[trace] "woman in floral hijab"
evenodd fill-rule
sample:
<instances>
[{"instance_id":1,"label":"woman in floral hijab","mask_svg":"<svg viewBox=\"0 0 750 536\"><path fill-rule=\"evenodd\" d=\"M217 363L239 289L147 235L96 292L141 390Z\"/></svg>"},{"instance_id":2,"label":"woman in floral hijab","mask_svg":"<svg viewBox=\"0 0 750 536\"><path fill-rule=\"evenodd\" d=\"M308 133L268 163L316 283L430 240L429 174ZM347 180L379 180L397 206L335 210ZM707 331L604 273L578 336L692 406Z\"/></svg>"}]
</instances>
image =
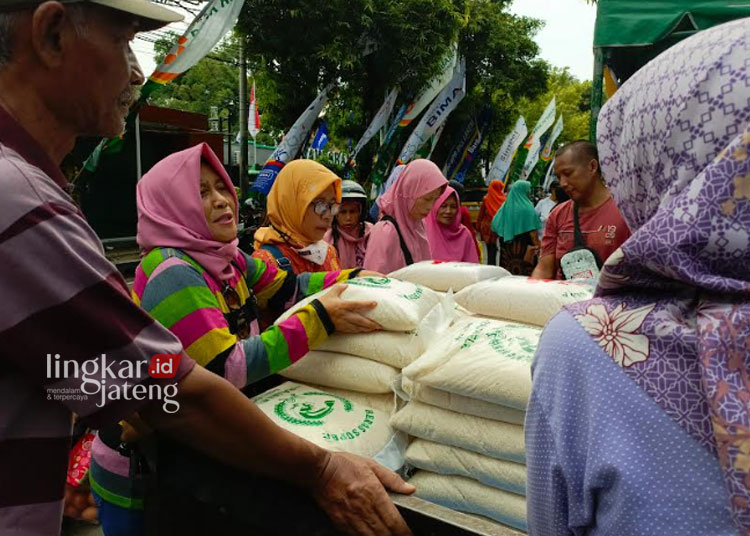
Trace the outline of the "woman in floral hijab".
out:
<instances>
[{"instance_id":1,"label":"woman in floral hijab","mask_svg":"<svg viewBox=\"0 0 750 536\"><path fill-rule=\"evenodd\" d=\"M595 300L572 306L555 317L545 329L533 368L533 388L526 418L529 533L536 535L660 534L703 535L750 534L750 174L750 18L706 30L667 51L635 74L604 107L598 121L600 162L609 188L634 235L604 265Z\"/></svg>"}]
</instances>

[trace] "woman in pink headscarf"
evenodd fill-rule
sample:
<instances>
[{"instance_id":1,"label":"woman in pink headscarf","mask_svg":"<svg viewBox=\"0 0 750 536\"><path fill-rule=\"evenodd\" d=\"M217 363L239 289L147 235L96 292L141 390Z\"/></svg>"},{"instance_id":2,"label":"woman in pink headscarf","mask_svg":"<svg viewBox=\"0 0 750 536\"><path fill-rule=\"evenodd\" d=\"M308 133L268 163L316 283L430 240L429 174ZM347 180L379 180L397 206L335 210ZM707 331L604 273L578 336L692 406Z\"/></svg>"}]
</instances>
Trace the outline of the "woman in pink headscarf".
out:
<instances>
[{"instance_id":1,"label":"woman in pink headscarf","mask_svg":"<svg viewBox=\"0 0 750 536\"><path fill-rule=\"evenodd\" d=\"M137 188L138 228L137 241L145 255L136 270L133 291L133 300L178 337L188 355L200 365L242 388L279 371L298 361L335 331L354 333L371 331L379 327L358 312L373 307L375 303L358 303L354 308L339 298L343 286L312 302L286 320L259 333L258 312L291 303L317 291L357 275L357 269L330 272L302 273L291 279L286 271L273 264L249 256L237 248L237 198L232 182L214 152L204 143L171 155L156 164L139 182ZM102 430L93 443L92 486L102 500L126 510L137 510L141 501L138 489L126 485L131 477L129 459L122 457L119 424L116 430ZM105 527L115 519L103 517ZM128 534L139 534L139 530L128 530ZM120 497L115 503L107 498Z\"/></svg>"},{"instance_id":2,"label":"woman in pink headscarf","mask_svg":"<svg viewBox=\"0 0 750 536\"><path fill-rule=\"evenodd\" d=\"M435 203L447 186L447 181L437 166L431 160L419 159L409 163L394 184L380 199L381 220L370 231L370 240L364 262L365 269L385 273L389 273L410 264L431 258L430 247L423 221L430 213Z\"/></svg>"},{"instance_id":3,"label":"woman in pink headscarf","mask_svg":"<svg viewBox=\"0 0 750 536\"><path fill-rule=\"evenodd\" d=\"M440 261L449 261L478 263L479 259L475 241L467 227L462 224L459 199L457 192L452 187L447 187L433 207L425 221L425 225L431 253L432 259Z\"/></svg>"}]
</instances>

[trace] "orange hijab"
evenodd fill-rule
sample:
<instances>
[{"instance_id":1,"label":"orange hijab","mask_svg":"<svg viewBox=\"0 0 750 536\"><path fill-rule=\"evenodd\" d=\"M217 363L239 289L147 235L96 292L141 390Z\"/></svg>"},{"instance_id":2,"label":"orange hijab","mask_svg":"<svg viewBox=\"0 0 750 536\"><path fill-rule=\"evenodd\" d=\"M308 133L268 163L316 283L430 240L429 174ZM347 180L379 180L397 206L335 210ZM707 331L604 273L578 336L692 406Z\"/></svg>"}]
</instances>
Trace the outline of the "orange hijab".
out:
<instances>
[{"instance_id":1,"label":"orange hijab","mask_svg":"<svg viewBox=\"0 0 750 536\"><path fill-rule=\"evenodd\" d=\"M505 186L503 182L498 180L493 180L490 184L488 193L485 197L483 202L484 202L488 218L493 218L502 205L506 201L507 197L503 190Z\"/></svg>"},{"instance_id":2,"label":"orange hijab","mask_svg":"<svg viewBox=\"0 0 750 536\"><path fill-rule=\"evenodd\" d=\"M302 224L308 205L330 186L334 187L337 202L341 202L341 179L324 166L312 160L301 159L293 161L284 166L274 182L267 199L267 216L272 226L258 228L254 236L256 249L265 244L282 244L286 242L279 231L283 232L291 244L297 247L305 247L316 241L308 237Z\"/></svg>"}]
</instances>

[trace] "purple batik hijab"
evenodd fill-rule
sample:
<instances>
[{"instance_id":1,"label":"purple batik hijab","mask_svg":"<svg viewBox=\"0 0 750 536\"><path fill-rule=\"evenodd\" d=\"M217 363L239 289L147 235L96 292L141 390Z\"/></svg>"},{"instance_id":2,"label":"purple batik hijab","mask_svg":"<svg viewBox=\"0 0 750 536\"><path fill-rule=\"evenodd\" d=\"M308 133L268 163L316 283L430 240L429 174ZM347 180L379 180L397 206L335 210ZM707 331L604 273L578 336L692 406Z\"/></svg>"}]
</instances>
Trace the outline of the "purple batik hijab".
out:
<instances>
[{"instance_id":1,"label":"purple batik hijab","mask_svg":"<svg viewBox=\"0 0 750 536\"><path fill-rule=\"evenodd\" d=\"M750 76L750 18L706 30L663 53L633 76L602 109L598 122L598 143L604 177L633 235L604 265L595 299L568 309L621 369L658 403L683 429L718 457L727 485L734 522L743 534L750 534Z\"/></svg>"}]
</instances>

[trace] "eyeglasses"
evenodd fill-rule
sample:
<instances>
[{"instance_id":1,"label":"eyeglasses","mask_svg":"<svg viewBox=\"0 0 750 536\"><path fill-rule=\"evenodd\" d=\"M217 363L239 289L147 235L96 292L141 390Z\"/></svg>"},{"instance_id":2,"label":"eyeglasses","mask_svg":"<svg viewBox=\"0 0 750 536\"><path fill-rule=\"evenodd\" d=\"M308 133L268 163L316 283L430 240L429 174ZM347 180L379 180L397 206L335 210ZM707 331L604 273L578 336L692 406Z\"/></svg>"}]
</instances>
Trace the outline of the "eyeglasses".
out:
<instances>
[{"instance_id":1,"label":"eyeglasses","mask_svg":"<svg viewBox=\"0 0 750 536\"><path fill-rule=\"evenodd\" d=\"M245 339L249 337L252 332L252 322L258 318L257 303L255 296L252 292L243 305L239 295L233 287L226 285L222 292L222 296L230 312L224 314L227 321L230 332L241 339Z\"/></svg>"},{"instance_id":2,"label":"eyeglasses","mask_svg":"<svg viewBox=\"0 0 750 536\"><path fill-rule=\"evenodd\" d=\"M325 201L321 200L317 200L311 204L315 213L319 216L324 216L328 212L330 212L332 216L336 216L339 212L340 208L340 203L336 202L329 203Z\"/></svg>"}]
</instances>

